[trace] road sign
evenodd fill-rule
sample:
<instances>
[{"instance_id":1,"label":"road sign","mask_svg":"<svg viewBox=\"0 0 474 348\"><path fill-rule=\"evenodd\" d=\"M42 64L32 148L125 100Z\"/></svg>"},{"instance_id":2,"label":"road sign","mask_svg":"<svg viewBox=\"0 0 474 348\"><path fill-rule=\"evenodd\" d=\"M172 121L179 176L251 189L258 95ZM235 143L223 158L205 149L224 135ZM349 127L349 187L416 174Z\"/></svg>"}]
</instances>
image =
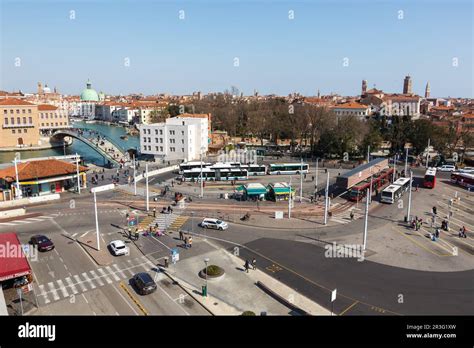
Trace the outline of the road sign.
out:
<instances>
[{"instance_id":1,"label":"road sign","mask_svg":"<svg viewBox=\"0 0 474 348\"><path fill-rule=\"evenodd\" d=\"M113 190L115 188L115 184L107 184L109 185L104 185L92 188L90 191L92 193L102 192L104 191Z\"/></svg>"},{"instance_id":2,"label":"road sign","mask_svg":"<svg viewBox=\"0 0 474 348\"><path fill-rule=\"evenodd\" d=\"M338 289L334 289L331 294L331 302L334 302L336 300L337 290Z\"/></svg>"}]
</instances>

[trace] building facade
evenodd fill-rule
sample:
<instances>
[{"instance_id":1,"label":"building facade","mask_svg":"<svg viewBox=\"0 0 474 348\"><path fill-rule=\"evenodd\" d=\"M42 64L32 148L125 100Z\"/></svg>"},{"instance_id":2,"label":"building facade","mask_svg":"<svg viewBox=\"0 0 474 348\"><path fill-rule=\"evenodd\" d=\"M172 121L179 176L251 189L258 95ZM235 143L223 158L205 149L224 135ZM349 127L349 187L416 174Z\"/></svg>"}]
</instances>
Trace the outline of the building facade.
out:
<instances>
[{"instance_id":1,"label":"building facade","mask_svg":"<svg viewBox=\"0 0 474 348\"><path fill-rule=\"evenodd\" d=\"M175 117L166 120L166 122L140 126L140 145L141 153L146 154L153 155L156 160L163 161L180 160L189 161L199 159L201 153L207 153L209 140L208 135L208 123L207 118Z\"/></svg>"},{"instance_id":2,"label":"building facade","mask_svg":"<svg viewBox=\"0 0 474 348\"><path fill-rule=\"evenodd\" d=\"M41 144L40 135L38 113L38 106L34 104L18 99L9 98L7 99L0 100L0 111L2 126L0 129L0 147L22 147L37 146Z\"/></svg>"},{"instance_id":3,"label":"building facade","mask_svg":"<svg viewBox=\"0 0 474 348\"><path fill-rule=\"evenodd\" d=\"M55 106L46 104L38 105L39 122L39 126L40 134L47 136L51 135L55 130L59 129L70 128L68 115L66 110L62 110Z\"/></svg>"}]
</instances>

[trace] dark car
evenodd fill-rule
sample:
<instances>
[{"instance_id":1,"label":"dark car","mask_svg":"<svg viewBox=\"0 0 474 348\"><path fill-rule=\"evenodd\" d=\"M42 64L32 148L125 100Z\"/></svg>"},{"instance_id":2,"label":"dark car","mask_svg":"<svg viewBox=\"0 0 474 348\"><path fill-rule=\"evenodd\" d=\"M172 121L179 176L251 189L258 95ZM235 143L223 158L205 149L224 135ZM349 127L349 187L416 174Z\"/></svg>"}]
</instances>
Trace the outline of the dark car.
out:
<instances>
[{"instance_id":1,"label":"dark car","mask_svg":"<svg viewBox=\"0 0 474 348\"><path fill-rule=\"evenodd\" d=\"M31 237L30 244L37 247L39 251L49 251L54 249L54 244L50 239L43 235L38 235Z\"/></svg>"},{"instance_id":2,"label":"dark car","mask_svg":"<svg viewBox=\"0 0 474 348\"><path fill-rule=\"evenodd\" d=\"M141 295L146 295L152 293L157 290L157 285L149 274L145 272L141 273L139 273L135 275L132 279L135 286L138 291Z\"/></svg>"}]
</instances>

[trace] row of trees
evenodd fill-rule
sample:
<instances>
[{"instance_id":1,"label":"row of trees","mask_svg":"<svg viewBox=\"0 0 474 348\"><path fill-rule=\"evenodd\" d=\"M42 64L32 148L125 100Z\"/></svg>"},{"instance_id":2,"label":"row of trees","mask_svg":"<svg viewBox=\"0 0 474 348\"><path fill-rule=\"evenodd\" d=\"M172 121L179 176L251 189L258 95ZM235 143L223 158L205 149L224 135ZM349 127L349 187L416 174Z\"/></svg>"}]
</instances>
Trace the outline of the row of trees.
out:
<instances>
[{"instance_id":1,"label":"row of trees","mask_svg":"<svg viewBox=\"0 0 474 348\"><path fill-rule=\"evenodd\" d=\"M257 137L262 143L265 138L277 144L278 139L290 139L294 150L297 144L304 145L312 155L328 157L334 155L340 157L347 152L351 157L358 156L365 156L368 145L374 151L378 150L383 141L391 141L392 153L402 152L406 142L412 143L413 147L412 154L417 155L424 151L429 139L434 147L443 154L450 155L463 144L465 148L474 146L473 135L466 131L459 132L454 122L447 127L440 127L435 125L429 120L425 119L413 120L408 116L397 116L390 119L384 116L367 121L353 116L336 117L330 109L303 103L290 104L283 98L274 98L263 101L249 101L232 99L226 94L217 96L212 100L202 100L181 108L183 112L212 113L213 117L213 128L227 131L232 136ZM179 106L171 106L164 112L172 116L180 113Z\"/></svg>"}]
</instances>

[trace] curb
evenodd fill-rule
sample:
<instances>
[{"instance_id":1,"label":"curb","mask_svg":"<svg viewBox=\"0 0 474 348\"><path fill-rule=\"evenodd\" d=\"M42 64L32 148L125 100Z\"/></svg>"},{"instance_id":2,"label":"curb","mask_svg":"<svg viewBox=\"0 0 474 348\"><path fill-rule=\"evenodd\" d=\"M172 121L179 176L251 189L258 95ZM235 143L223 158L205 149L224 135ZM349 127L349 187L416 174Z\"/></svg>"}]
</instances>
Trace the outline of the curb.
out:
<instances>
[{"instance_id":1,"label":"curb","mask_svg":"<svg viewBox=\"0 0 474 348\"><path fill-rule=\"evenodd\" d=\"M167 276L177 285L184 291L207 311L211 316L215 316L215 314L206 306L197 299L194 294L193 294L184 287L174 278L162 267L160 266L159 268L161 272L165 274Z\"/></svg>"},{"instance_id":2,"label":"curb","mask_svg":"<svg viewBox=\"0 0 474 348\"><path fill-rule=\"evenodd\" d=\"M290 309L304 316L309 316L310 314L304 310L300 308L288 301L278 294L269 288L260 281L257 281L256 284L257 286L270 296L274 298L274 299Z\"/></svg>"}]
</instances>

